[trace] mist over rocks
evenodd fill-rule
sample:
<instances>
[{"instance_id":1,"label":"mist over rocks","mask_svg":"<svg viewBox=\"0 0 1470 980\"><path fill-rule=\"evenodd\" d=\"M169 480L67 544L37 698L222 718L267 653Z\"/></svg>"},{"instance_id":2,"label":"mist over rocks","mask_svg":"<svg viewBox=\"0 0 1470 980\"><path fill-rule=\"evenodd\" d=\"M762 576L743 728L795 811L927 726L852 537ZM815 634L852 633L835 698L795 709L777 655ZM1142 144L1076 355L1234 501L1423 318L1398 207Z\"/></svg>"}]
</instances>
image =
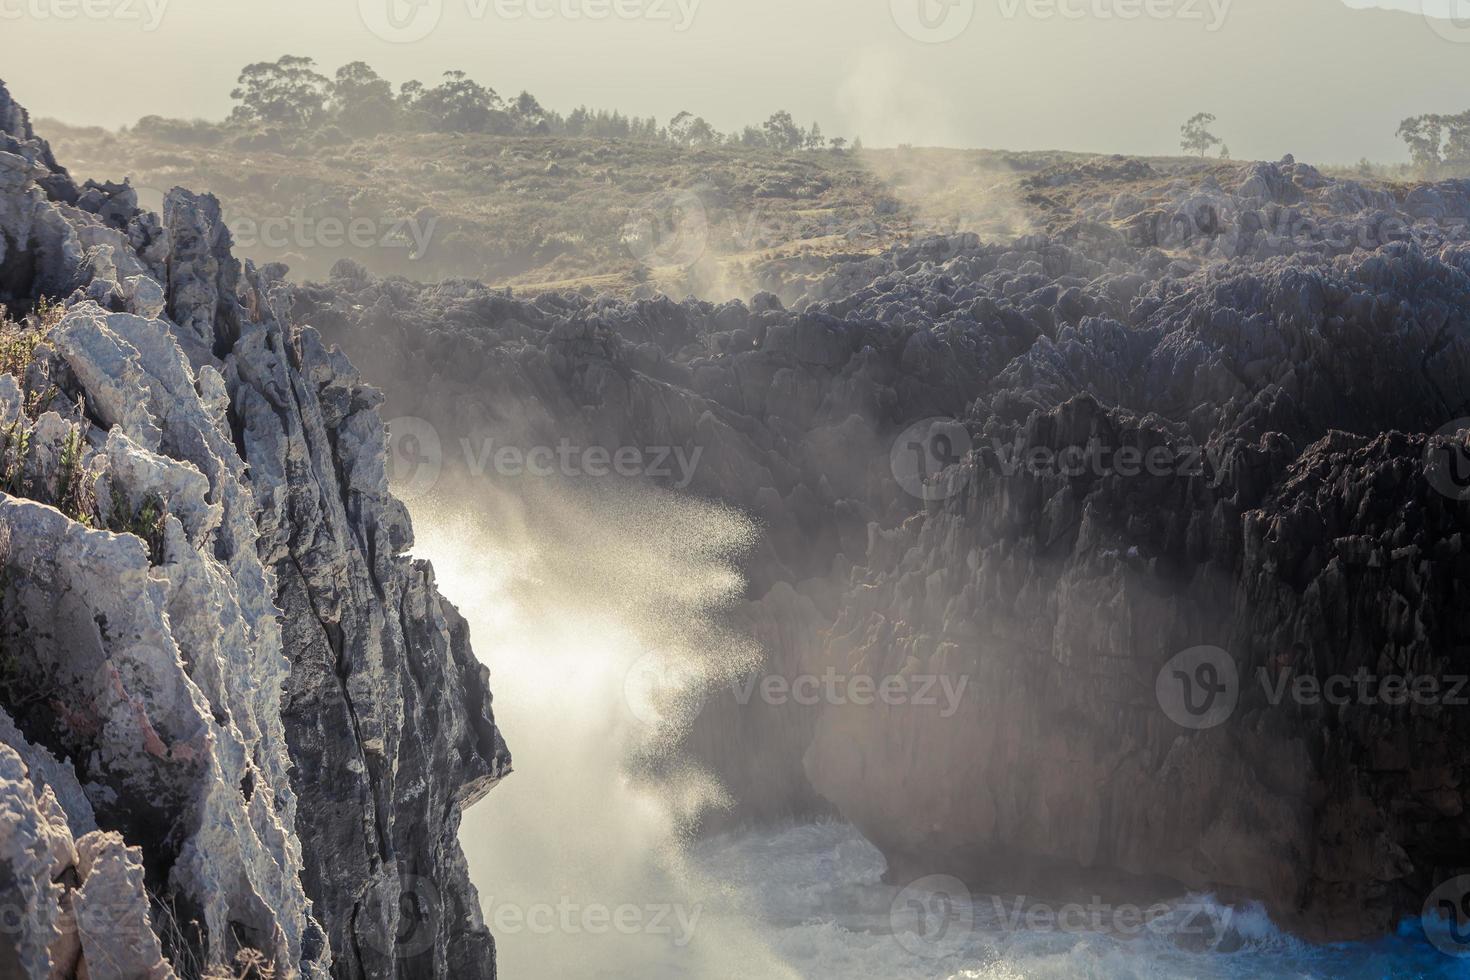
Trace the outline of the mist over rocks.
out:
<instances>
[{"instance_id":1,"label":"mist over rocks","mask_svg":"<svg viewBox=\"0 0 1470 980\"><path fill-rule=\"evenodd\" d=\"M0 326L0 749L0 874L11 902L0 937L0 974L27 977L188 977L261 968L283 977L494 977L494 949L456 837L461 813L510 771L510 757L493 719L487 672L470 652L466 624L436 590L432 567L405 557L413 535L405 508L388 493L381 398L338 353L282 317L283 269L243 267L232 257L216 200L173 190L161 216L139 212L130 186L72 182L0 84L0 300L10 313Z\"/></svg>"},{"instance_id":2,"label":"mist over rocks","mask_svg":"<svg viewBox=\"0 0 1470 980\"><path fill-rule=\"evenodd\" d=\"M746 304L545 294L525 300L461 279L430 285L375 280L350 262L293 293L294 310L386 384L386 413L429 427L438 439L438 482L474 493L473 449L492 439L515 445L675 446L703 453L690 490L756 515L767 531L747 562L749 602L736 616L767 648L766 675L922 675L969 680L954 716L897 705L767 703L713 690L684 744L722 777L737 802L707 826L836 812L884 850L893 876L961 872L991 891L1090 878L1262 900L1279 922L1318 939L1385 933L1470 862L1464 760L1470 713L1445 704L1315 706L1266 696L1271 679L1355 674L1445 677L1467 674L1465 499L1440 469L1466 457L1467 434L1445 424L1470 414L1470 251L1463 240L1470 202L1458 180L1396 191L1334 178L1289 158L1171 179L1132 163L1053 173L1034 181L1040 235L997 243L958 233L836 263L823 277ZM1223 649L1241 679L1238 703L1222 724L1199 731L1174 722L1159 700L1158 677L1175 656L1196 646ZM936 418L961 426L916 490L901 480L896 456Z\"/></svg>"}]
</instances>

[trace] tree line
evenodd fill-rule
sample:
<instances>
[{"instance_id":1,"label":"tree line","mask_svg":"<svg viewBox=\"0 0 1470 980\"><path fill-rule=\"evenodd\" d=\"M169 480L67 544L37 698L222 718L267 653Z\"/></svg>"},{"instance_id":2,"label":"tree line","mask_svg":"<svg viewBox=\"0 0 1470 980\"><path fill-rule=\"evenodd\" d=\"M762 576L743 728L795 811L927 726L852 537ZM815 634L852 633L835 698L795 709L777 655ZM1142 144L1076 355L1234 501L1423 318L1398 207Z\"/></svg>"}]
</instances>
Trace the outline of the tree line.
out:
<instances>
[{"instance_id":1,"label":"tree line","mask_svg":"<svg viewBox=\"0 0 1470 980\"><path fill-rule=\"evenodd\" d=\"M626 116L618 112L579 107L564 115L546 108L528 91L508 99L461 71L447 71L434 87L408 80L397 89L362 60L341 66L331 78L318 72L314 59L288 55L274 62L259 62L244 67L230 96L235 103L229 122L234 125L310 130L336 125L346 134L361 137L390 132L440 132L587 137L663 142L688 147L735 146L783 151L861 148L860 140L824 136L818 123L803 129L786 110L776 112L760 126L747 126L733 133L721 133L701 117L685 110L663 126L653 117Z\"/></svg>"}]
</instances>

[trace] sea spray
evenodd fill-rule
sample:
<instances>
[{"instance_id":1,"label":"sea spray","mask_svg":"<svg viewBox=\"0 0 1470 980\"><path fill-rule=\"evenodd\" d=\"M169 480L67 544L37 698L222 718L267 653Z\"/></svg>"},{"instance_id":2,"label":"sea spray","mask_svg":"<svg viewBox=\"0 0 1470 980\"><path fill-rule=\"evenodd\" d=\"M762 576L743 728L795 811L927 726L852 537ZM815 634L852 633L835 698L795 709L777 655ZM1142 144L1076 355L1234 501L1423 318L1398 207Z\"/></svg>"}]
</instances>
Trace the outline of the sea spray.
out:
<instances>
[{"instance_id":1,"label":"sea spray","mask_svg":"<svg viewBox=\"0 0 1470 980\"><path fill-rule=\"evenodd\" d=\"M686 830L702 810L725 802L716 780L677 754L678 736L696 712L703 692L759 665L760 649L722 625L722 614L745 590L734 560L750 543L753 527L736 512L666 494L624 488L614 492L555 492L530 499L481 495L421 501L416 511L417 555L433 560L443 589L461 608L499 686L496 706L502 725L521 734L524 746L500 804L467 813L461 834L487 923L496 936L503 975L513 977L739 975L792 976L741 919L714 915L708 885L691 877L685 858Z\"/></svg>"}]
</instances>

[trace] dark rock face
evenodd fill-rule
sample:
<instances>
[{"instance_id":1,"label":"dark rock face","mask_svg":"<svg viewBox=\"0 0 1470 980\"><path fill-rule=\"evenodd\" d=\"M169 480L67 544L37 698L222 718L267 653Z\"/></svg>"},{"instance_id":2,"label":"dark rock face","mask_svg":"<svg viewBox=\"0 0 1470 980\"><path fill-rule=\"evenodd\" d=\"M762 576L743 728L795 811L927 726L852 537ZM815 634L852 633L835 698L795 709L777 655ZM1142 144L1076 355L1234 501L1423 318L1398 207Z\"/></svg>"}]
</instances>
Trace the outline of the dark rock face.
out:
<instances>
[{"instance_id":1,"label":"dark rock face","mask_svg":"<svg viewBox=\"0 0 1470 980\"><path fill-rule=\"evenodd\" d=\"M768 647L767 673L931 677L966 691L949 714L902 705L744 703L716 690L688 741L744 801L734 820L837 810L885 850L896 873L961 870L995 890L1061 873L1146 881L1261 900L1285 923L1317 937L1386 931L1470 862L1464 761L1470 714L1450 701L1454 678L1470 672L1464 553L1466 435L1429 435L1470 414L1470 255L1452 231L1470 212L1460 183L1421 188L1402 200L1290 161L1251 167L1234 191L1214 180L1173 188L1159 218L1130 224L1140 202L1100 202L1052 237L989 245L967 236L929 240L839 267L787 309L772 295L745 306L544 296L521 302L473 283L376 282L352 268L294 293L295 310L388 382L388 413L436 439L437 465L463 478L484 446L673 447L702 461L687 480L664 479L754 513L769 531L751 559L747 625ZM1207 647L1233 675L1233 709L1200 725L1170 709L1178 656ZM1355 696L1336 704L1280 691L1356 676L1433 679L1441 696L1424 703ZM901 461L916 448L928 469L911 473ZM1308 219L1336 233L1289 231Z\"/></svg>"},{"instance_id":2,"label":"dark rock face","mask_svg":"<svg viewBox=\"0 0 1470 980\"><path fill-rule=\"evenodd\" d=\"M0 117L10 149L0 148L0 300L16 312L39 311L26 328L7 324L6 369L0 376L5 441L0 520L4 574L0 606L0 803L15 831L0 831L0 877L26 897L26 921L0 938L0 973L29 977L189 975L257 962L290 977L495 977L494 951L457 839L460 815L510 770L510 757L494 723L487 673L471 653L465 622L437 592L432 567L405 557L413 536L405 508L388 493L381 395L313 331L286 321L280 268L240 268L213 199L172 191L161 217L140 213L126 185L72 185L0 85Z\"/></svg>"}]
</instances>

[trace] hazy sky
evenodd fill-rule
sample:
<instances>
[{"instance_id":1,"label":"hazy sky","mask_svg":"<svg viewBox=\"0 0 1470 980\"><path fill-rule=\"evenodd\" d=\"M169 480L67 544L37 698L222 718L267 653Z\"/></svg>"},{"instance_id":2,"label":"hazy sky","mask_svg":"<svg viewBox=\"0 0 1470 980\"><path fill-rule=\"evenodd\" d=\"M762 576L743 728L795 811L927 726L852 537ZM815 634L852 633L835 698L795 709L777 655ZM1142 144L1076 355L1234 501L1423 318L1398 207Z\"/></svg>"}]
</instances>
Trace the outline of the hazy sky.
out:
<instances>
[{"instance_id":1,"label":"hazy sky","mask_svg":"<svg viewBox=\"0 0 1470 980\"><path fill-rule=\"evenodd\" d=\"M120 125L146 114L221 117L240 66L286 53L312 55L328 72L346 61L364 59L397 83L459 67L508 96L524 88L563 112L582 103L666 119L685 107L727 130L787 107L804 123L817 118L829 134L861 135L870 145L929 144L1151 153L1175 152L1179 124L1196 110L1216 113L1218 131L1237 157L1276 158L1286 152L1321 162L1401 159L1405 155L1393 132L1406 115L1470 110L1470 0L1429 0L1441 14L1463 4L1464 21L1430 20L1418 13L1349 9L1371 3L1417 10L1419 0L0 0L1 77L33 112L80 123Z\"/></svg>"}]
</instances>

